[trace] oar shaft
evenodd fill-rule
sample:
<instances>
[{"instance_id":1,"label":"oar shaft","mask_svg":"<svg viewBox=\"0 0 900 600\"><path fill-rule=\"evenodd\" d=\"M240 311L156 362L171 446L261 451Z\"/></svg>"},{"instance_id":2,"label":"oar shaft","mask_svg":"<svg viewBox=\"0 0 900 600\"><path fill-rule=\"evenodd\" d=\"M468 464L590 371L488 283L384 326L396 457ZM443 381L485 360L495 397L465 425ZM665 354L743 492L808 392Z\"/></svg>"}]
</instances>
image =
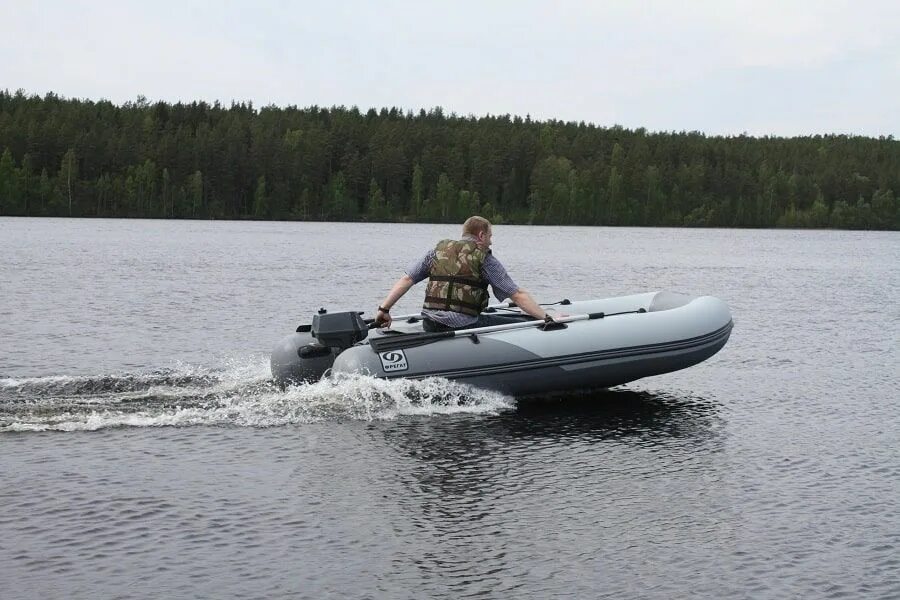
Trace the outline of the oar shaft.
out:
<instances>
[{"instance_id":1,"label":"oar shaft","mask_svg":"<svg viewBox=\"0 0 900 600\"><path fill-rule=\"evenodd\" d=\"M508 301L497 303L497 304L490 305L485 309L500 309L517 307L516 302ZM394 320L402 320L412 318L422 317L422 312L417 313L413 313L405 315L399 315L391 317ZM540 306L553 306L559 304L566 305L571 303L567 300L550 303L541 303Z\"/></svg>"},{"instance_id":2,"label":"oar shaft","mask_svg":"<svg viewBox=\"0 0 900 600\"><path fill-rule=\"evenodd\" d=\"M451 330L431 333L416 333L399 335L381 336L369 340L370 347L376 352L380 352L402 348L409 348L455 337L466 337L545 325L545 320L531 320L522 322L468 329ZM602 319L608 316L616 316L620 315L647 312L642 308L637 310L606 314L602 312L565 316L554 319L553 323L562 324L585 320Z\"/></svg>"},{"instance_id":3,"label":"oar shaft","mask_svg":"<svg viewBox=\"0 0 900 600\"><path fill-rule=\"evenodd\" d=\"M412 314L392 316L392 320L397 321L406 320L412 318L421 318L424 316L420 313L410 313ZM488 306L491 308L497 309L514 307L515 303L511 301L508 301ZM302 324L296 328L296 332L309 332L311 328L311 324ZM369 326L370 329L374 328L375 318L363 319L364 323ZM364 313L359 312L360 315Z\"/></svg>"},{"instance_id":4,"label":"oar shaft","mask_svg":"<svg viewBox=\"0 0 900 600\"><path fill-rule=\"evenodd\" d=\"M374 351L379 352L401 348L406 348L431 343L438 340L459 337L475 336L483 334L540 326L545 324L545 320L533 320L514 323L466 329L452 330L430 333L419 333L391 336L379 336L369 341L370 346ZM555 320L558 324L590 319L593 315L574 315ZM595 313L600 316L603 313Z\"/></svg>"},{"instance_id":5,"label":"oar shaft","mask_svg":"<svg viewBox=\"0 0 900 600\"><path fill-rule=\"evenodd\" d=\"M538 319L509 323L482 327L450 330L441 333L448 334L443 337L467 336L474 334L483 334L545 325L546 321ZM594 318L602 318L603 313L594 313L590 314L571 315L565 317L555 318L552 322L559 323L566 323L578 321L587 320ZM416 336L421 334L407 334L407 335ZM403 339L401 336L394 339Z\"/></svg>"},{"instance_id":6,"label":"oar shaft","mask_svg":"<svg viewBox=\"0 0 900 600\"><path fill-rule=\"evenodd\" d=\"M420 311L419 313L414 313L403 315L392 316L392 320L403 320L411 318L423 317ZM488 306L487 308L499 309L500 308L508 308L514 306L514 303L510 301L505 302Z\"/></svg>"},{"instance_id":7,"label":"oar shaft","mask_svg":"<svg viewBox=\"0 0 900 600\"><path fill-rule=\"evenodd\" d=\"M465 329L453 330L455 334L464 336L474 334L489 333L544 325L547 322L537 319L521 322ZM600 318L601 313L595 313L591 314L584 314L565 316L567 317L554 318L554 323L566 323L578 321L587 320L594 318Z\"/></svg>"}]
</instances>

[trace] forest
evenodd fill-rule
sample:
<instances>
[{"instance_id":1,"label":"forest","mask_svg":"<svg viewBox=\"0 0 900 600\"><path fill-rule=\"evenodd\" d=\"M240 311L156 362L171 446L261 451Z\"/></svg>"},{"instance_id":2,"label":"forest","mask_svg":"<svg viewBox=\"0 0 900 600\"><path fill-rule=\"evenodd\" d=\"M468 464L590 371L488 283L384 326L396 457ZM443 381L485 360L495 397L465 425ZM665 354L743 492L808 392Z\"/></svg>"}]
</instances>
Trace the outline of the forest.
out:
<instances>
[{"instance_id":1,"label":"forest","mask_svg":"<svg viewBox=\"0 0 900 600\"><path fill-rule=\"evenodd\" d=\"M478 213L497 223L527 224L790 228L900 229L900 142L891 136L876 138L842 135L795 137L712 136L697 132L663 132L507 115L462 116L437 108L415 112L392 108L361 110L356 107L256 107L251 103L152 103L142 96L121 106L105 100L68 99L52 93L42 96L0 90L0 215L201 219L456 222Z\"/></svg>"}]
</instances>

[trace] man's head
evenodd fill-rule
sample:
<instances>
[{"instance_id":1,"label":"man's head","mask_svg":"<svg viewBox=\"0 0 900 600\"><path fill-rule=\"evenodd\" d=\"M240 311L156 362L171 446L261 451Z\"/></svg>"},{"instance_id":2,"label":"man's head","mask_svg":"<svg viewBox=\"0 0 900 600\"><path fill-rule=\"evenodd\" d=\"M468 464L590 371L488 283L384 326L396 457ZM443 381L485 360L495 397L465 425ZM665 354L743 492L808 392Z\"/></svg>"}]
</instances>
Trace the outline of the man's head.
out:
<instances>
[{"instance_id":1,"label":"man's head","mask_svg":"<svg viewBox=\"0 0 900 600\"><path fill-rule=\"evenodd\" d=\"M492 227L490 222L486 219L480 216L472 216L467 219L463 225L463 235L470 235L477 238L479 245L489 249L492 242Z\"/></svg>"}]
</instances>

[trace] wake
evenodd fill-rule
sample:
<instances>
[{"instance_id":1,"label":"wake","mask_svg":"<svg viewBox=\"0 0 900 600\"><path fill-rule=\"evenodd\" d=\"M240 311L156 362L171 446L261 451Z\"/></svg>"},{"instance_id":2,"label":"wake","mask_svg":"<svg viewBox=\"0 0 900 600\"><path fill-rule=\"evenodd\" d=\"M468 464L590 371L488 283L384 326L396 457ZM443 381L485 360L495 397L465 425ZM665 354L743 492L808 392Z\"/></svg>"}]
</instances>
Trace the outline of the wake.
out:
<instances>
[{"instance_id":1,"label":"wake","mask_svg":"<svg viewBox=\"0 0 900 600\"><path fill-rule=\"evenodd\" d=\"M429 416L459 413L494 414L515 407L510 397L437 378L416 381L379 379L361 375L340 375L314 383L289 387L283 390L271 382L267 356L256 356L214 368L181 364L173 368L95 376L57 376L26 378L0 378L0 432L45 431L91 431L114 427L173 427L206 426L269 427L342 420L387 420L409 415Z\"/></svg>"}]
</instances>

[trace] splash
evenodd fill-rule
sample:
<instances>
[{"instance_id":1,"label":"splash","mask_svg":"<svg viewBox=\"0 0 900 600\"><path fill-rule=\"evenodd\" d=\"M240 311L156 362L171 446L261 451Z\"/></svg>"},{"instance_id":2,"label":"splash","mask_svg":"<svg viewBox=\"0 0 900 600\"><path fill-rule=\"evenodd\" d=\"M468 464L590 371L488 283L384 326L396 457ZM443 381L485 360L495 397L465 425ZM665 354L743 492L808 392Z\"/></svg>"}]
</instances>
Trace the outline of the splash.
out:
<instances>
[{"instance_id":1,"label":"splash","mask_svg":"<svg viewBox=\"0 0 900 600\"><path fill-rule=\"evenodd\" d=\"M218 426L268 427L328 421L353 420L381 420L413 415L427 416L459 413L492 414L512 408L514 404L512 398L438 378L416 381L379 379L361 375L338 375L315 383L289 387L283 390L271 383L267 357L230 361L224 368L214 369L190 365L179 365L171 369L97 376L60 376L29 378L0 378L0 432L43 431L91 431L113 427Z\"/></svg>"}]
</instances>

